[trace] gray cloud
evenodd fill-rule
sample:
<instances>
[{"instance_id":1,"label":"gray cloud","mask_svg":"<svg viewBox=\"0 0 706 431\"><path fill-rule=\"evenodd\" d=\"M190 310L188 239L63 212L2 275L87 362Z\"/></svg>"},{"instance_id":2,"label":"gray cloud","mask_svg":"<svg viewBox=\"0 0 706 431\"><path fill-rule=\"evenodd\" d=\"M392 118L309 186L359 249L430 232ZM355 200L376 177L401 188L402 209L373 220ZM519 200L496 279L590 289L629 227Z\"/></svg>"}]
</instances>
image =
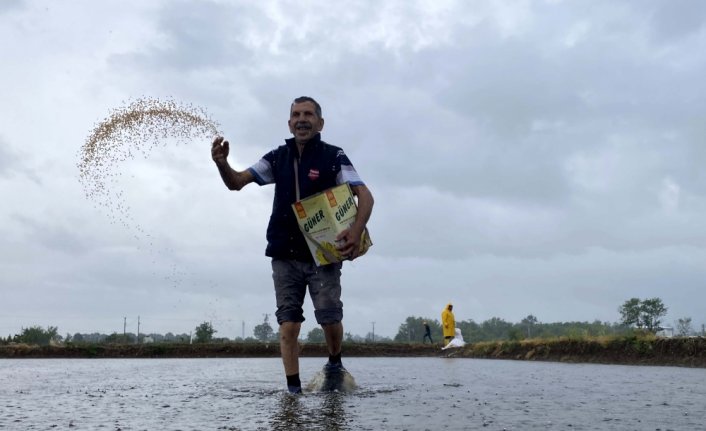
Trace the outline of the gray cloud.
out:
<instances>
[{"instance_id":1,"label":"gray cloud","mask_svg":"<svg viewBox=\"0 0 706 431\"><path fill-rule=\"evenodd\" d=\"M16 213L12 218L24 232L28 241L52 251L74 256L75 258L79 258L89 250L87 239L80 237L76 229L79 225L78 220L63 220L41 221L22 215L22 213ZM17 208L18 211L26 211L20 208Z\"/></svg>"},{"instance_id":2,"label":"gray cloud","mask_svg":"<svg viewBox=\"0 0 706 431\"><path fill-rule=\"evenodd\" d=\"M2 144L0 147L0 177L9 177L15 166L18 162L19 158L9 147L7 143L0 141Z\"/></svg>"},{"instance_id":3,"label":"gray cloud","mask_svg":"<svg viewBox=\"0 0 706 431\"><path fill-rule=\"evenodd\" d=\"M20 10L25 6L26 0L7 0L0 3L0 14L6 13L18 10Z\"/></svg>"},{"instance_id":4,"label":"gray cloud","mask_svg":"<svg viewBox=\"0 0 706 431\"><path fill-rule=\"evenodd\" d=\"M654 39L660 43L678 43L680 39L688 37L703 30L706 23L706 6L702 2L691 0L679 0L668 3L660 2L648 2L648 9L651 13L649 17Z\"/></svg>"}]
</instances>

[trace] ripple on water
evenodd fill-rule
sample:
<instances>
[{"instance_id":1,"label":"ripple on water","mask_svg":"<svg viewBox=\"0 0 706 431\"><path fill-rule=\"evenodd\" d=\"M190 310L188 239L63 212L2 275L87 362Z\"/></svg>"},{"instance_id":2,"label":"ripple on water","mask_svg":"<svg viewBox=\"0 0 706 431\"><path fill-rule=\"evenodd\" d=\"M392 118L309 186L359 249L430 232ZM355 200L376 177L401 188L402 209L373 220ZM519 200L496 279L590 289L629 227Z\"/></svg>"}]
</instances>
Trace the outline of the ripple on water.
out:
<instances>
[{"instance_id":1,"label":"ripple on water","mask_svg":"<svg viewBox=\"0 0 706 431\"><path fill-rule=\"evenodd\" d=\"M699 429L706 420L706 406L697 400L706 399L702 370L656 367L589 366L525 362L464 360L442 361L431 358L349 358L345 366L356 376L357 389L351 392L306 392L301 396L291 396L284 391L280 359L264 360L183 360L3 361L0 367L0 430L92 429L129 430L155 429L294 430L434 430L442 428L452 430L477 429L536 430L557 429L586 430L599 429ZM313 381L321 369L319 360L302 360L301 374Z\"/></svg>"}]
</instances>

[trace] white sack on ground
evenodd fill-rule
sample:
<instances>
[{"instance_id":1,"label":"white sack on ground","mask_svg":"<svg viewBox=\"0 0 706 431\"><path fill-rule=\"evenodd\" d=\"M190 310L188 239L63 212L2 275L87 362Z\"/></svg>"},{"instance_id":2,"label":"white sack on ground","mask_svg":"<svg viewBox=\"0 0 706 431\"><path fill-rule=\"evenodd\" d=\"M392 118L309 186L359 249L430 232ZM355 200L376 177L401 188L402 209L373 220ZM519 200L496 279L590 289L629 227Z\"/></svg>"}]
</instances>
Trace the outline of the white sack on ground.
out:
<instances>
[{"instance_id":1,"label":"white sack on ground","mask_svg":"<svg viewBox=\"0 0 706 431\"><path fill-rule=\"evenodd\" d=\"M445 350L449 348L459 347L463 347L465 344L460 328L456 328L455 331L455 337L444 347L442 347L442 350Z\"/></svg>"}]
</instances>

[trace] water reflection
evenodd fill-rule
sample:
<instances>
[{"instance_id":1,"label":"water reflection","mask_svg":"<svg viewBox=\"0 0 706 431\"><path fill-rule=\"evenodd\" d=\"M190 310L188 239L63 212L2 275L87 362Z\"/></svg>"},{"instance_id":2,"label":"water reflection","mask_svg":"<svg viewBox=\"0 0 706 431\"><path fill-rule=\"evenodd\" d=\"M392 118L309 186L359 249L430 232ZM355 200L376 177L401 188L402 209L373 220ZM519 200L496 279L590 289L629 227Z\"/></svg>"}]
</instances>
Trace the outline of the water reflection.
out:
<instances>
[{"instance_id":1,"label":"water reflection","mask_svg":"<svg viewBox=\"0 0 706 431\"><path fill-rule=\"evenodd\" d=\"M299 399L300 397L287 394L283 394L279 401L278 409L272 417L272 430L293 430L304 429L301 420L303 406Z\"/></svg>"},{"instance_id":2,"label":"water reflection","mask_svg":"<svg viewBox=\"0 0 706 431\"><path fill-rule=\"evenodd\" d=\"M335 431L345 429L345 425L347 421L345 411L343 404L343 400L346 395L345 393L334 392L334 393L323 394L323 401L320 413L322 419L320 422L322 423L323 429Z\"/></svg>"},{"instance_id":3,"label":"water reflection","mask_svg":"<svg viewBox=\"0 0 706 431\"><path fill-rule=\"evenodd\" d=\"M271 430L324 430L337 431L346 429L347 419L343 401L347 394L337 392L327 393L309 394L301 396L294 396L284 393L279 400L277 411L272 415Z\"/></svg>"}]
</instances>

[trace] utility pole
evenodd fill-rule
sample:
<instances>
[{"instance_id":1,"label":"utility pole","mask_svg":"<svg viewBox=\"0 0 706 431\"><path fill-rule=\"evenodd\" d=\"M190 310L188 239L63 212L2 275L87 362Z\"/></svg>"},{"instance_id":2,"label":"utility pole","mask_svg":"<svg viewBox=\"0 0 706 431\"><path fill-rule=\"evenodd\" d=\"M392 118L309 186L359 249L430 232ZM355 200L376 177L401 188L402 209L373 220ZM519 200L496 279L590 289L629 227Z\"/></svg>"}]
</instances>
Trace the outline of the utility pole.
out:
<instances>
[{"instance_id":1,"label":"utility pole","mask_svg":"<svg viewBox=\"0 0 706 431\"><path fill-rule=\"evenodd\" d=\"M124 317L124 329L123 334L125 340L126 332L126 317Z\"/></svg>"},{"instance_id":2,"label":"utility pole","mask_svg":"<svg viewBox=\"0 0 706 431\"><path fill-rule=\"evenodd\" d=\"M140 317L138 314L138 321L137 332L137 336L136 343L140 344L139 343L140 326Z\"/></svg>"},{"instance_id":3,"label":"utility pole","mask_svg":"<svg viewBox=\"0 0 706 431\"><path fill-rule=\"evenodd\" d=\"M375 323L374 321L370 323L372 323L372 341L374 344L375 340Z\"/></svg>"},{"instance_id":4,"label":"utility pole","mask_svg":"<svg viewBox=\"0 0 706 431\"><path fill-rule=\"evenodd\" d=\"M242 338L244 341L245 337L245 322L243 319L242 324Z\"/></svg>"}]
</instances>

